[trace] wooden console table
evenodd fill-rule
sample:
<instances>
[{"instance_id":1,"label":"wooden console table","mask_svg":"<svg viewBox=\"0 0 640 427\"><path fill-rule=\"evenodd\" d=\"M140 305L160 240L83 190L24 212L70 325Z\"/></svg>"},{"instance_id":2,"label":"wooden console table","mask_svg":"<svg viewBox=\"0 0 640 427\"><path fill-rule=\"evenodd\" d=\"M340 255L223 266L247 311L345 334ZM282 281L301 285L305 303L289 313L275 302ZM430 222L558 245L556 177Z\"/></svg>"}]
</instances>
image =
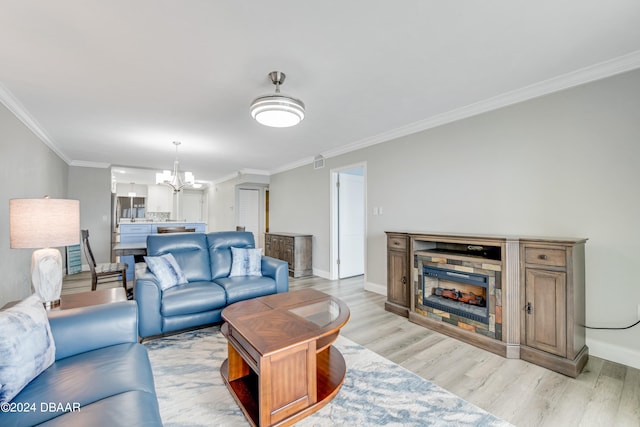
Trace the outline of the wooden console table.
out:
<instances>
[{"instance_id":1,"label":"wooden console table","mask_svg":"<svg viewBox=\"0 0 640 427\"><path fill-rule=\"evenodd\" d=\"M267 233L265 236L265 255L288 262L289 275L294 278L313 275L312 264L312 235L295 233Z\"/></svg>"}]
</instances>

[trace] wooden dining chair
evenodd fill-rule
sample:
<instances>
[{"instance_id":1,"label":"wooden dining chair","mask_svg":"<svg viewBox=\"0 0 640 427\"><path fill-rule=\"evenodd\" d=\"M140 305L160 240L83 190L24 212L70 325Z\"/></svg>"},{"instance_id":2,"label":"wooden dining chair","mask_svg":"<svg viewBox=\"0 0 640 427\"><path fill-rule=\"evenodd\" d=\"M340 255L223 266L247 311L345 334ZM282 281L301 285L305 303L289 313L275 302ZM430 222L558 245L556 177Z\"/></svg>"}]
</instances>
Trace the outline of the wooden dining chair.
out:
<instances>
[{"instance_id":1,"label":"wooden dining chair","mask_svg":"<svg viewBox=\"0 0 640 427\"><path fill-rule=\"evenodd\" d=\"M158 226L156 231L160 234L169 233L176 233L191 232L195 232L195 228L187 228L184 226Z\"/></svg>"},{"instance_id":2,"label":"wooden dining chair","mask_svg":"<svg viewBox=\"0 0 640 427\"><path fill-rule=\"evenodd\" d=\"M89 241L89 230L81 230L81 234L85 255L90 267L92 282L91 290L95 291L99 282L104 283L116 281L121 281L127 295L131 295L127 287L126 276L126 271L128 267L128 263L103 263L97 264L94 257Z\"/></svg>"},{"instance_id":3,"label":"wooden dining chair","mask_svg":"<svg viewBox=\"0 0 640 427\"><path fill-rule=\"evenodd\" d=\"M186 227L184 226L158 226L156 231L160 234L169 233L173 233L186 232Z\"/></svg>"}]
</instances>

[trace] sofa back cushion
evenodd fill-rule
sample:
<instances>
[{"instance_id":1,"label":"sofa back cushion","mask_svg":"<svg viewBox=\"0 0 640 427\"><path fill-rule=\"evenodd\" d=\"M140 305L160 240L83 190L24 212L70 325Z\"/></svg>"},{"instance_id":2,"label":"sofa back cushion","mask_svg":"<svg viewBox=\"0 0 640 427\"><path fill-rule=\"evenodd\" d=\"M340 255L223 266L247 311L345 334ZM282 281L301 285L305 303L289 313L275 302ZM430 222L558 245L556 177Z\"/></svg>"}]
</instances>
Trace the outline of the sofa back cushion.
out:
<instances>
[{"instance_id":1,"label":"sofa back cushion","mask_svg":"<svg viewBox=\"0 0 640 427\"><path fill-rule=\"evenodd\" d=\"M213 232L207 234L208 248L211 262L210 267L212 280L229 276L232 264L232 247L239 248L255 248L255 243L253 233L247 232L227 231L229 232Z\"/></svg>"},{"instance_id":2,"label":"sofa back cushion","mask_svg":"<svg viewBox=\"0 0 640 427\"><path fill-rule=\"evenodd\" d=\"M147 256L159 256L171 253L189 282L198 281L208 281L212 280L210 266L209 251L207 245L207 236L203 233L172 233L168 234L154 234L147 236Z\"/></svg>"}]
</instances>

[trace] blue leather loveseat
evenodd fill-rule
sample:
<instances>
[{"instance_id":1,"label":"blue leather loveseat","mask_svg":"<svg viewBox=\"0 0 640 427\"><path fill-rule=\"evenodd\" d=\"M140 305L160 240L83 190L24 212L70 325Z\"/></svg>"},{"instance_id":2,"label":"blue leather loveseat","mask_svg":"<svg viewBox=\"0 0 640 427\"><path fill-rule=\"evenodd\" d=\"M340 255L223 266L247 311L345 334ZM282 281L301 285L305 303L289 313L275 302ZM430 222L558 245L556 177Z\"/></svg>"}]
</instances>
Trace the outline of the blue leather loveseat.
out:
<instances>
[{"instance_id":1,"label":"blue leather loveseat","mask_svg":"<svg viewBox=\"0 0 640 427\"><path fill-rule=\"evenodd\" d=\"M220 322L222 310L228 305L238 301L288 291L288 266L286 262L262 255L260 262L260 275L230 276L233 261L232 248L248 249L255 248L253 233L247 232L230 232L158 234L147 236L147 257L156 257L171 253L188 281L163 290L158 279L148 268L136 271L134 294L139 310L139 336L144 338Z\"/></svg>"},{"instance_id":2,"label":"blue leather loveseat","mask_svg":"<svg viewBox=\"0 0 640 427\"><path fill-rule=\"evenodd\" d=\"M49 322L56 348L55 362L24 387L9 403L5 403L0 414L0 427L36 425L73 427L100 426L162 426L150 362L146 348L138 342L137 321L137 307L133 301L78 308L49 313Z\"/></svg>"}]
</instances>

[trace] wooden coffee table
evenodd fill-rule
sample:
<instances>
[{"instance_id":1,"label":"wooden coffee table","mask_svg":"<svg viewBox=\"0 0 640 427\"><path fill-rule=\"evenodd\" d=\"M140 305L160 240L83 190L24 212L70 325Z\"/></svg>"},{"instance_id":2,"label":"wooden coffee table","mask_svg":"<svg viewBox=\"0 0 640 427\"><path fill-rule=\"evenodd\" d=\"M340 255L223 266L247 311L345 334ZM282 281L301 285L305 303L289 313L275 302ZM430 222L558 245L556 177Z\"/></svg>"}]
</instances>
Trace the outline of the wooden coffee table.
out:
<instances>
[{"instance_id":1,"label":"wooden coffee table","mask_svg":"<svg viewBox=\"0 0 640 427\"><path fill-rule=\"evenodd\" d=\"M228 339L228 358L221 367L221 374L231 393L253 426L290 425L325 406L336 394L344 381L346 366L343 355L331 344L337 339L340 329L349 320L350 312L345 303L336 298L312 289L306 289L267 296L235 303L224 309L221 315L226 322L222 327L222 332Z\"/></svg>"}]
</instances>

